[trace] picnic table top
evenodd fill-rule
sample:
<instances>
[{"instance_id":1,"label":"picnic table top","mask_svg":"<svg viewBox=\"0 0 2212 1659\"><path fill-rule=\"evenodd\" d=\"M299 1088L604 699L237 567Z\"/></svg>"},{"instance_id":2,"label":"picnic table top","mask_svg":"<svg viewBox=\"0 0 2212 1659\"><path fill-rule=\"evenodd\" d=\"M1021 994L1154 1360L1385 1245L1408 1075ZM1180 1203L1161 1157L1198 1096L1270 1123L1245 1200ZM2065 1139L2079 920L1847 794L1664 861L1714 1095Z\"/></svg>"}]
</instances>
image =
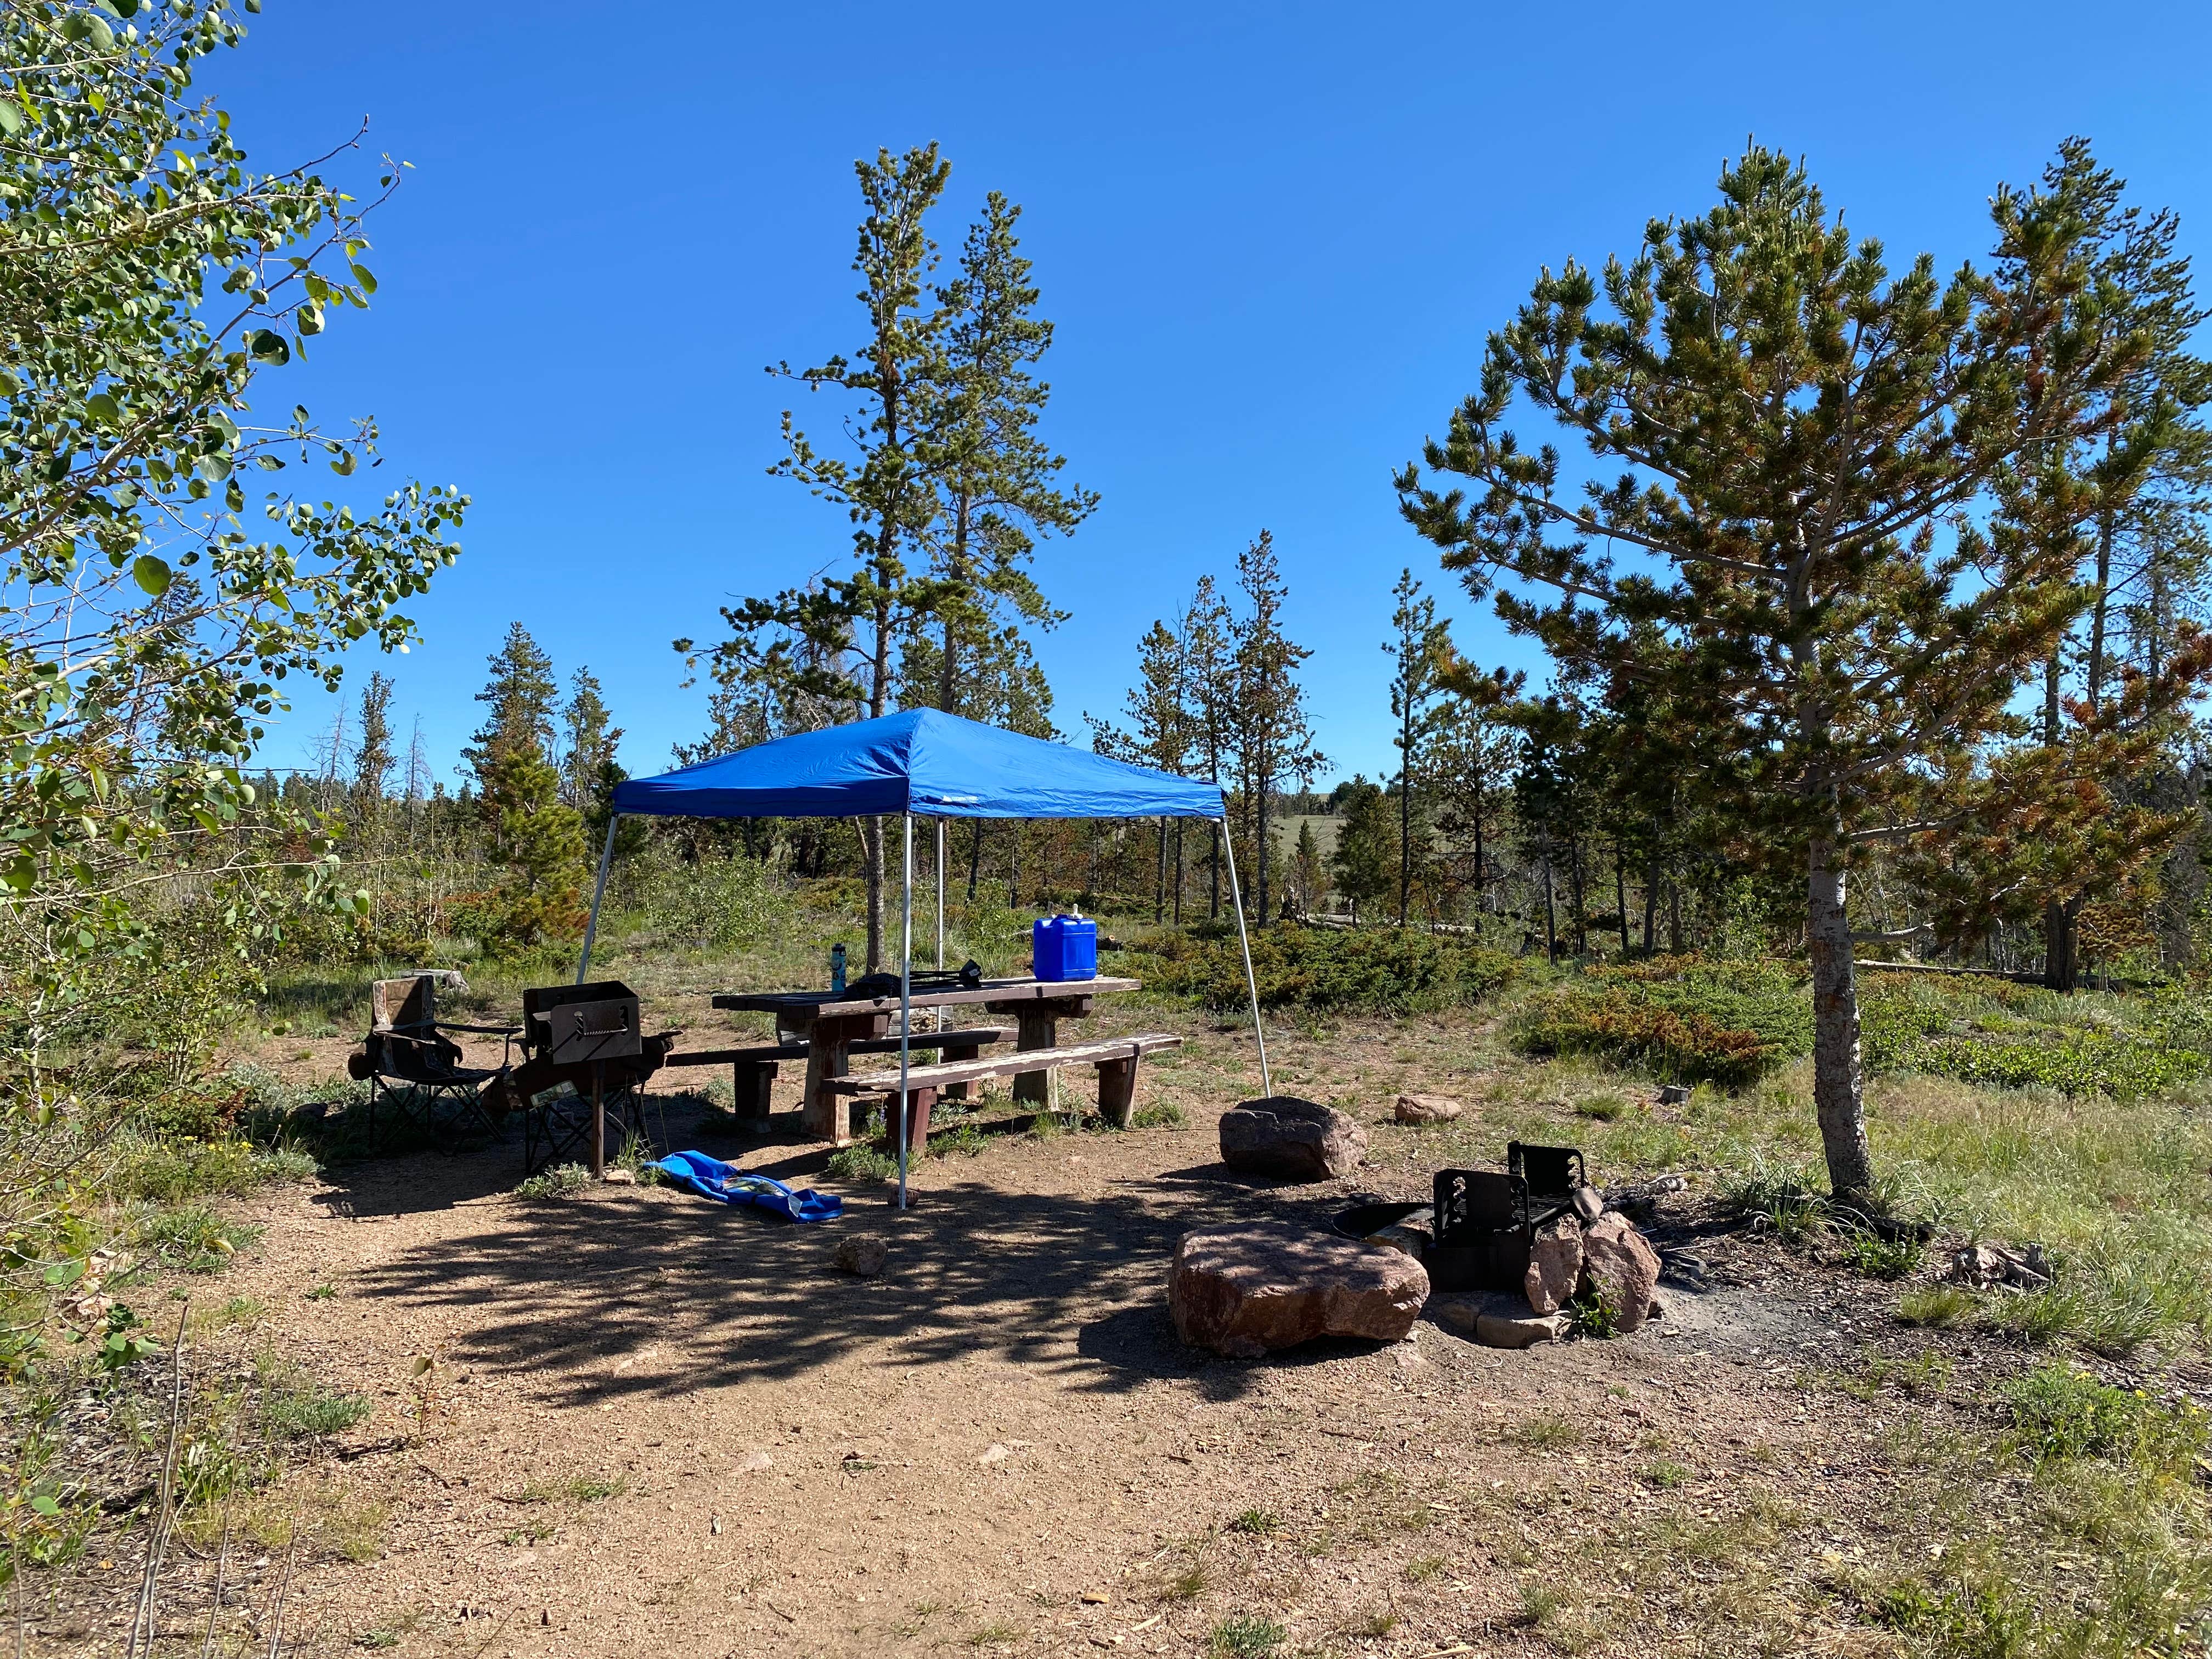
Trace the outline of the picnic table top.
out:
<instances>
[{"instance_id":1,"label":"picnic table top","mask_svg":"<svg viewBox=\"0 0 2212 1659\"><path fill-rule=\"evenodd\" d=\"M985 980L978 988L915 989L910 1000L915 1007L939 1007L965 1004L1051 1000L1139 989L1140 980L1100 977L1080 981L1047 981L1032 978ZM826 991L714 994L710 1005L717 1010L764 1012L816 1018L878 1013L896 1010L902 999L895 993L883 997L857 999Z\"/></svg>"}]
</instances>

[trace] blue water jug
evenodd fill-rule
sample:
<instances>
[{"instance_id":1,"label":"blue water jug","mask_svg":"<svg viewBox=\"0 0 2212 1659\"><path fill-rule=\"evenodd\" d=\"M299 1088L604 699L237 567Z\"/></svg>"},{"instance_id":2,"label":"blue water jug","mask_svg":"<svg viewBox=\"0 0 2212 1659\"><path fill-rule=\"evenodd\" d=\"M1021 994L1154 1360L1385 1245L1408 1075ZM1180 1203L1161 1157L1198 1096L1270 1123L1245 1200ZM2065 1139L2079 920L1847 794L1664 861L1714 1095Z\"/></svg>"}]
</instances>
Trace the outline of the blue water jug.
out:
<instances>
[{"instance_id":1,"label":"blue water jug","mask_svg":"<svg viewBox=\"0 0 2212 1659\"><path fill-rule=\"evenodd\" d=\"M1096 922L1076 915L1058 915L1048 919L1039 919L1033 924L1032 939L1034 975L1038 980L1051 981L1091 980L1097 976L1097 930Z\"/></svg>"}]
</instances>

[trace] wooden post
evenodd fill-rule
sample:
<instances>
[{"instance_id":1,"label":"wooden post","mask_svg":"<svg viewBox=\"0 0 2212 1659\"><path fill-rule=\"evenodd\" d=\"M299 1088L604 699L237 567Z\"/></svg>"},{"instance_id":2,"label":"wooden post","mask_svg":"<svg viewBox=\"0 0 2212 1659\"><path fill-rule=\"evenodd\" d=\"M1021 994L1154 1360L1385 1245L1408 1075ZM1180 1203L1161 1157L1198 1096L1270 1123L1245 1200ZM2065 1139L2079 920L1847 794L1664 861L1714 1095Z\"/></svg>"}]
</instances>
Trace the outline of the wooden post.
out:
<instances>
[{"instance_id":1,"label":"wooden post","mask_svg":"<svg viewBox=\"0 0 2212 1659\"><path fill-rule=\"evenodd\" d=\"M1017 1052L1058 1047L1057 1024L1061 1018L1087 1018L1094 1009L1094 999L1087 994L991 1004L992 1011L1014 1013L1018 1024ZM1049 1073L1040 1071L1016 1074L1012 1093L1015 1102L1042 1106L1049 1102Z\"/></svg>"},{"instance_id":2,"label":"wooden post","mask_svg":"<svg viewBox=\"0 0 2212 1659\"><path fill-rule=\"evenodd\" d=\"M744 1131L757 1134L768 1133L771 1109L771 1086L778 1071L776 1061L740 1060L732 1062L733 1112Z\"/></svg>"},{"instance_id":3,"label":"wooden post","mask_svg":"<svg viewBox=\"0 0 2212 1659\"><path fill-rule=\"evenodd\" d=\"M1127 1128L1133 1110L1139 1060L1134 1053L1125 1059L1100 1061L1097 1066L1099 1108L1102 1120L1117 1128Z\"/></svg>"},{"instance_id":4,"label":"wooden post","mask_svg":"<svg viewBox=\"0 0 2212 1659\"><path fill-rule=\"evenodd\" d=\"M926 1148L933 1105L939 1092L935 1087L924 1086L910 1090L908 1094L908 1146L910 1154L919 1152ZM898 1135L897 1096L894 1094L887 1098L885 1112L885 1133L887 1143L896 1149Z\"/></svg>"},{"instance_id":5,"label":"wooden post","mask_svg":"<svg viewBox=\"0 0 2212 1659\"><path fill-rule=\"evenodd\" d=\"M1019 1053L1057 1047L1057 1014L1052 1004L1035 1003L1023 1006L1016 1011L1018 1028L1016 1048ZM1013 1079L1012 1097L1018 1103L1042 1105L1048 1103L1049 1074L1046 1070L1018 1073Z\"/></svg>"},{"instance_id":6,"label":"wooden post","mask_svg":"<svg viewBox=\"0 0 2212 1659\"><path fill-rule=\"evenodd\" d=\"M971 1043L942 1045L939 1059L945 1062L975 1060L981 1056L981 1045ZM979 1085L972 1081L948 1085L942 1090L942 1097L947 1100L968 1101L975 1098Z\"/></svg>"},{"instance_id":7,"label":"wooden post","mask_svg":"<svg viewBox=\"0 0 2212 1659\"><path fill-rule=\"evenodd\" d=\"M842 1146L851 1141L849 1097L832 1093L822 1086L827 1079L843 1075L850 1070L850 1044L859 1038L880 1036L889 1024L888 1015L866 1013L854 1016L818 1018L811 1024L805 1080L801 1106L803 1128L808 1138Z\"/></svg>"}]
</instances>

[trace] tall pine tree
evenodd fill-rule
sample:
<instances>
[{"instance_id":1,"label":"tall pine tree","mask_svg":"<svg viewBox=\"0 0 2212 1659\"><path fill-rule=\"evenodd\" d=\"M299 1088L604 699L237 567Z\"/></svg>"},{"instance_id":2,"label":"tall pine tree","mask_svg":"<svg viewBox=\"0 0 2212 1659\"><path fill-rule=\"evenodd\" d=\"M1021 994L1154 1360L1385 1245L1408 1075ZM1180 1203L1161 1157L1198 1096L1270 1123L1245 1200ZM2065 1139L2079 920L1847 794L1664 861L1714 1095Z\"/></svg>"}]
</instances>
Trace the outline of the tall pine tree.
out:
<instances>
[{"instance_id":1,"label":"tall pine tree","mask_svg":"<svg viewBox=\"0 0 2212 1659\"><path fill-rule=\"evenodd\" d=\"M2139 355L2103 337L2083 311L2090 262L2079 225L2039 198L1998 194L1995 266L1941 280L1929 255L1893 272L1879 242L1849 234L1799 165L1754 146L1722 173L1719 204L1698 218L1653 220L1635 259L1543 273L1519 314L1490 337L1480 386L1398 481L1406 516L1477 592L1497 590L1500 615L1568 665L1662 680L1738 787L1729 814L1750 842L1802 872L1814 983L1815 1106L1834 1191L1863 1203L1872 1199L1848 883L1869 848L2002 803L1946 792L1985 742L2017 728L2013 705L2079 609L2071 550L1984 528L2002 490L2035 457L2098 434L2111 389ZM1550 445L1528 446L1504 423L1516 400L1549 417L1589 447L1595 476L1578 486Z\"/></svg>"}]
</instances>

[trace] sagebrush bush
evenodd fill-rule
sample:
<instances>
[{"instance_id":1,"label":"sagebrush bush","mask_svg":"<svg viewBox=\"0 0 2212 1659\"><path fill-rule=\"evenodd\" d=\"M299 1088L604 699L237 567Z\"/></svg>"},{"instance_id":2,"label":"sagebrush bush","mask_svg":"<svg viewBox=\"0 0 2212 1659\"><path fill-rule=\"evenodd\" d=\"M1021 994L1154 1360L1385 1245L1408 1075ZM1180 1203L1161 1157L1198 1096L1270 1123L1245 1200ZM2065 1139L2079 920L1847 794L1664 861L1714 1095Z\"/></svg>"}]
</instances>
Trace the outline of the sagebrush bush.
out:
<instances>
[{"instance_id":1,"label":"sagebrush bush","mask_svg":"<svg viewBox=\"0 0 2212 1659\"><path fill-rule=\"evenodd\" d=\"M1480 1001L1510 982L1520 970L1513 957L1462 939L1394 928L1337 930L1281 924L1255 930L1250 937L1254 973L1262 1008L1300 1006L1318 1010L1339 1008L1392 1012L1432 1009ZM1230 1012L1247 1006L1249 998L1238 943L1233 933L1209 939L1177 934L1166 936L1130 963L1152 988L1192 997L1210 1011Z\"/></svg>"}]
</instances>

